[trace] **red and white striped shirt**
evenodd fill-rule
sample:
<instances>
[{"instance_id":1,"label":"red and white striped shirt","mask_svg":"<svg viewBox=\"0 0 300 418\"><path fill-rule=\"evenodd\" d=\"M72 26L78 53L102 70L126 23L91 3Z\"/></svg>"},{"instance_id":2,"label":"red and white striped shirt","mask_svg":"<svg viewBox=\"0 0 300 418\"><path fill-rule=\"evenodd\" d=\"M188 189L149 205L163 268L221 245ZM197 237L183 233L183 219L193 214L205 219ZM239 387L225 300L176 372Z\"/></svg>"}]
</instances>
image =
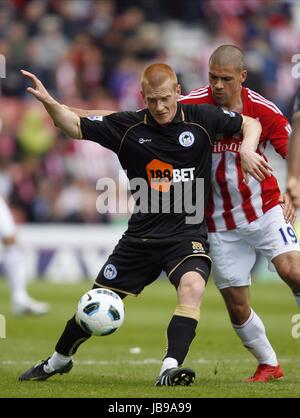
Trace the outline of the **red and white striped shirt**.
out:
<instances>
[{"instance_id":1,"label":"red and white striped shirt","mask_svg":"<svg viewBox=\"0 0 300 418\"><path fill-rule=\"evenodd\" d=\"M230 138L223 138L221 142L217 137L213 147L212 168L212 185L206 215L209 232L230 230L254 221L270 209L278 204L280 192L276 178L272 175L260 183L250 176L248 185L243 182L239 152L242 137L238 135ZM288 137L290 127L288 122L276 105L259 94L247 88L242 87L243 114L258 119L262 126L262 132L257 152L265 157L264 153L267 141L271 142L276 151L284 158L286 157ZM212 96L211 88L207 86L194 90L179 101L189 104L216 104Z\"/></svg>"}]
</instances>

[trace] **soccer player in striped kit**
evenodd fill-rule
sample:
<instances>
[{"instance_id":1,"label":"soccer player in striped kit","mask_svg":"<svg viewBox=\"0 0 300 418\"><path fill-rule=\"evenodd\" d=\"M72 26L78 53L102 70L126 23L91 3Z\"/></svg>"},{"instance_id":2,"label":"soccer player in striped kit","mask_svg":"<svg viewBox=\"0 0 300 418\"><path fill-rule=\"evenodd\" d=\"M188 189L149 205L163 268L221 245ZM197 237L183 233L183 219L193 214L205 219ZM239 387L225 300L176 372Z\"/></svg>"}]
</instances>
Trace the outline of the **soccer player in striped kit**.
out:
<instances>
[{"instance_id":1,"label":"soccer player in striped kit","mask_svg":"<svg viewBox=\"0 0 300 418\"><path fill-rule=\"evenodd\" d=\"M215 143L213 148L212 185L206 216L214 268L214 279L225 301L233 327L244 345L256 358L258 362L257 370L247 381L267 381L280 378L284 375L275 353L267 337L263 323L251 307L249 299L250 273L256 260L255 248L267 258L268 262L272 263L280 277L286 282L291 289L300 308L300 249L293 225L288 221L294 218L287 196L281 196L276 178L272 175L260 183L250 177L248 183L243 182L239 153L241 138L237 135ZM258 119L262 126L261 140L257 152L263 156L268 139L283 159L287 154L288 136L290 132L290 125L279 109L271 102L256 92L242 86L247 76L242 50L232 45L222 45L213 52L209 60L209 86L196 89L181 99L183 103L196 104L210 103L220 105L228 111L235 111ZM285 210L280 203L285 203Z\"/></svg>"}]
</instances>

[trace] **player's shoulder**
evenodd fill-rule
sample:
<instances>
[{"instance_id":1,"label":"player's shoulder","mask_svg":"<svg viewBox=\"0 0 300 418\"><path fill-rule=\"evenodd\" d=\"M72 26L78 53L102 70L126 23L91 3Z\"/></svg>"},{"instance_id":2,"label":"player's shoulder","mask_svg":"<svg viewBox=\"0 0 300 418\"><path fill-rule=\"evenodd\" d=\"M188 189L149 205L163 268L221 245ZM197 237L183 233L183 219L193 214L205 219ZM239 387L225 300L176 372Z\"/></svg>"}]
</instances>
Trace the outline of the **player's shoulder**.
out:
<instances>
[{"instance_id":1,"label":"player's shoulder","mask_svg":"<svg viewBox=\"0 0 300 418\"><path fill-rule=\"evenodd\" d=\"M193 90L189 93L180 97L179 101L183 103L190 104L198 104L210 102L210 88L207 84L207 86L201 87Z\"/></svg>"},{"instance_id":2,"label":"player's shoulder","mask_svg":"<svg viewBox=\"0 0 300 418\"><path fill-rule=\"evenodd\" d=\"M219 108L215 104L201 103L192 104L188 103L182 103L181 105L185 116L185 119L188 120L193 121L193 119L199 119L199 117L204 118L207 116L213 117L213 116Z\"/></svg>"},{"instance_id":3,"label":"player's shoulder","mask_svg":"<svg viewBox=\"0 0 300 418\"><path fill-rule=\"evenodd\" d=\"M120 111L112 113L108 115L102 116L97 115L93 116L88 116L86 119L96 123L103 123L108 126L115 127L119 127L123 129L127 129L133 126L143 122L145 113L144 109L137 111Z\"/></svg>"},{"instance_id":4,"label":"player's shoulder","mask_svg":"<svg viewBox=\"0 0 300 418\"><path fill-rule=\"evenodd\" d=\"M126 122L130 124L133 123L137 123L144 120L143 119L145 114L145 109L140 109L136 111L122 111L114 113L108 116L108 118L111 118L116 120L120 120L124 122Z\"/></svg>"},{"instance_id":5,"label":"player's shoulder","mask_svg":"<svg viewBox=\"0 0 300 418\"><path fill-rule=\"evenodd\" d=\"M274 102L270 101L260 94L249 88L244 88L245 93L246 95L246 99L251 105L256 115L261 117L265 116L266 117L275 117L284 118L284 116L280 109L276 106Z\"/></svg>"}]
</instances>

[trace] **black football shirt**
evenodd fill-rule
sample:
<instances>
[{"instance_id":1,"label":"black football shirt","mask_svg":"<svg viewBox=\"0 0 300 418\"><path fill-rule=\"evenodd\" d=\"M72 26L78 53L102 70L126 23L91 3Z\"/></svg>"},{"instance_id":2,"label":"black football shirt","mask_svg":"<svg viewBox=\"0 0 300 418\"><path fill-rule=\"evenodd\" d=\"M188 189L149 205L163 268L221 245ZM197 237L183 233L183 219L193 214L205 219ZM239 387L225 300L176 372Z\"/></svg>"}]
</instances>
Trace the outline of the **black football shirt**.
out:
<instances>
[{"instance_id":1,"label":"black football shirt","mask_svg":"<svg viewBox=\"0 0 300 418\"><path fill-rule=\"evenodd\" d=\"M131 191L136 203L135 210L129 221L128 228L125 234L140 238L196 237L200 235L206 237L207 229L203 216L204 211L210 186L212 144L218 134L233 135L241 130L242 118L238 113L225 111L221 108L211 105L186 105L178 103L177 112L172 122L165 126L159 126L146 108L137 112L121 112L101 117L80 118L82 138L94 141L115 152L133 187Z\"/></svg>"}]
</instances>

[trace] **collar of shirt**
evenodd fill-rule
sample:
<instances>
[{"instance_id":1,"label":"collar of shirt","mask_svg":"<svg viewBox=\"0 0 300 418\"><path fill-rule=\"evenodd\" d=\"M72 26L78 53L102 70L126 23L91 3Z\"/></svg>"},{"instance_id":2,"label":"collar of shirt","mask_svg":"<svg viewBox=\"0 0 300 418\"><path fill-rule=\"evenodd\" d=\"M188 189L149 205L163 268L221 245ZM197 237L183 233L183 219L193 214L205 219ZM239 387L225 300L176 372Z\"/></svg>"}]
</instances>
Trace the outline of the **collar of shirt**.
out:
<instances>
[{"instance_id":1,"label":"collar of shirt","mask_svg":"<svg viewBox=\"0 0 300 418\"><path fill-rule=\"evenodd\" d=\"M169 123L171 124L180 123L184 121L185 119L185 117L182 105L179 103L177 103L177 110L175 116L171 122ZM145 109L144 122L146 125L160 127L152 116L148 109Z\"/></svg>"}]
</instances>

